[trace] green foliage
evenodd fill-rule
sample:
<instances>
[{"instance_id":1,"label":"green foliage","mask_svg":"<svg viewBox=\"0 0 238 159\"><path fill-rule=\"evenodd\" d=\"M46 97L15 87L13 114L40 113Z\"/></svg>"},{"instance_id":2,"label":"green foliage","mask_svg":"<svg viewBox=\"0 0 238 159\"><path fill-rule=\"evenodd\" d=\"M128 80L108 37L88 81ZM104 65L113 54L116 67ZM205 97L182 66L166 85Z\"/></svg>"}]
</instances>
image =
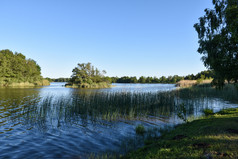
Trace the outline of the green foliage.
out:
<instances>
[{"instance_id":1,"label":"green foliage","mask_svg":"<svg viewBox=\"0 0 238 159\"><path fill-rule=\"evenodd\" d=\"M197 84L201 84L203 81L203 79L199 78L201 79L197 79Z\"/></svg>"},{"instance_id":2,"label":"green foliage","mask_svg":"<svg viewBox=\"0 0 238 159\"><path fill-rule=\"evenodd\" d=\"M205 115L205 116L209 116L214 114L213 109L204 109L203 112Z\"/></svg>"},{"instance_id":3,"label":"green foliage","mask_svg":"<svg viewBox=\"0 0 238 159\"><path fill-rule=\"evenodd\" d=\"M113 83L175 83L179 81L184 79L184 77L176 75L172 76L168 76L167 78L164 76L160 77L162 78L152 77L147 77L141 76L138 80L135 76L133 77L124 76L120 78L116 77L111 77Z\"/></svg>"},{"instance_id":4,"label":"green foliage","mask_svg":"<svg viewBox=\"0 0 238 159\"><path fill-rule=\"evenodd\" d=\"M50 79L50 81L55 82L69 82L71 78L66 78L60 77L62 78L54 78Z\"/></svg>"},{"instance_id":5,"label":"green foliage","mask_svg":"<svg viewBox=\"0 0 238 159\"><path fill-rule=\"evenodd\" d=\"M71 88L94 88L96 89L99 88L97 89L102 88L108 88L112 86L108 83L106 82L101 82L99 83L89 83L75 84L67 84L64 86Z\"/></svg>"},{"instance_id":6,"label":"green foliage","mask_svg":"<svg viewBox=\"0 0 238 159\"><path fill-rule=\"evenodd\" d=\"M199 41L199 45L198 52L203 55L202 59L206 67L213 70L215 74L213 84L223 88L225 80L230 81L238 82L238 56L237 52L238 48L238 5L237 0L213 0L214 9L205 9L205 15L199 18L200 22L195 24L194 26L198 34Z\"/></svg>"},{"instance_id":7,"label":"green foliage","mask_svg":"<svg viewBox=\"0 0 238 159\"><path fill-rule=\"evenodd\" d=\"M187 115L187 111L184 103L180 104L179 104L177 108L177 116L185 122L188 122Z\"/></svg>"},{"instance_id":8,"label":"green foliage","mask_svg":"<svg viewBox=\"0 0 238 159\"><path fill-rule=\"evenodd\" d=\"M140 135L144 135L145 131L146 132L145 128L142 124L138 124L140 125L137 125L135 130L136 132L136 134Z\"/></svg>"},{"instance_id":9,"label":"green foliage","mask_svg":"<svg viewBox=\"0 0 238 159\"><path fill-rule=\"evenodd\" d=\"M214 115L213 118L206 118L195 120L189 123L182 124L177 126L172 130L161 134L161 137L155 139L147 145L135 151L128 154L121 158L136 159L155 158L159 159L168 158L238 158L238 143L237 145L238 132L237 124L238 118L238 107L228 114L224 115Z\"/></svg>"},{"instance_id":10,"label":"green foliage","mask_svg":"<svg viewBox=\"0 0 238 159\"><path fill-rule=\"evenodd\" d=\"M8 86L14 83L25 83L30 82L28 83L33 83L37 84L37 82L42 82L43 79L41 75L41 69L39 65L34 60L30 59L26 59L26 58L23 54L15 52L15 53L9 50L0 50L0 86Z\"/></svg>"},{"instance_id":11,"label":"green foliage","mask_svg":"<svg viewBox=\"0 0 238 159\"><path fill-rule=\"evenodd\" d=\"M201 84L205 78L205 75L202 74L198 80L197 78L197 84Z\"/></svg>"},{"instance_id":12,"label":"green foliage","mask_svg":"<svg viewBox=\"0 0 238 159\"><path fill-rule=\"evenodd\" d=\"M172 76L168 76L168 77L163 76L159 78L155 77L147 77L141 76L138 80L135 76L131 77L125 76L118 78L120 77L112 77L110 78L112 83L163 83L174 84L180 81L185 79L188 80L196 80L200 81L208 79L210 79L214 78L214 72L210 70L206 70L208 71L204 71L197 73L199 74L194 75L190 75L184 76L186 77L176 75Z\"/></svg>"},{"instance_id":13,"label":"green foliage","mask_svg":"<svg viewBox=\"0 0 238 159\"><path fill-rule=\"evenodd\" d=\"M44 78L44 79L50 82L54 82L54 80L48 77Z\"/></svg>"},{"instance_id":14,"label":"green foliage","mask_svg":"<svg viewBox=\"0 0 238 159\"><path fill-rule=\"evenodd\" d=\"M213 79L214 77L214 71L210 70L206 70L208 71L202 71L195 75L191 74L192 75L188 75L183 78L186 80L196 80L203 79L201 80L209 79Z\"/></svg>"},{"instance_id":15,"label":"green foliage","mask_svg":"<svg viewBox=\"0 0 238 159\"><path fill-rule=\"evenodd\" d=\"M223 109L216 114L220 114L223 115L227 114L231 114L238 113L238 109L236 108L231 108L227 109Z\"/></svg>"},{"instance_id":16,"label":"green foliage","mask_svg":"<svg viewBox=\"0 0 238 159\"><path fill-rule=\"evenodd\" d=\"M120 78L118 78L116 82L119 83L137 83L138 82L136 77L132 77L124 76Z\"/></svg>"},{"instance_id":17,"label":"green foliage","mask_svg":"<svg viewBox=\"0 0 238 159\"><path fill-rule=\"evenodd\" d=\"M79 86L79 88L95 88L102 84L111 82L111 81L108 77L104 77L104 74L106 74L106 72L105 70L101 71L93 66L92 67L91 63L79 63L78 66L73 69L73 74L71 77L70 81L68 85L77 86ZM94 86L95 84L95 87Z\"/></svg>"}]
</instances>

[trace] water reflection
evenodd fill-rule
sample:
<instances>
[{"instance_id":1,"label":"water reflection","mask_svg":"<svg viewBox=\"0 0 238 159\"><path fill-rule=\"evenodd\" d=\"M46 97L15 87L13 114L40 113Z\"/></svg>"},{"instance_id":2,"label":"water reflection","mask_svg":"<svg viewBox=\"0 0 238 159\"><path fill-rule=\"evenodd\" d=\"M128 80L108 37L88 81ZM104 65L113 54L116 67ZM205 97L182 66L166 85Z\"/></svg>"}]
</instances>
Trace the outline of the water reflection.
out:
<instances>
[{"instance_id":1,"label":"water reflection","mask_svg":"<svg viewBox=\"0 0 238 159\"><path fill-rule=\"evenodd\" d=\"M15 127L20 126L22 122L23 121L19 119L25 114L29 113L30 109L30 105L38 103L40 99L39 98L38 96L39 92L33 89L14 88L8 89L10 88L1 88L0 91L0 133L3 134L3 133L13 131Z\"/></svg>"},{"instance_id":2,"label":"water reflection","mask_svg":"<svg viewBox=\"0 0 238 159\"><path fill-rule=\"evenodd\" d=\"M8 152L18 152L15 157L20 158L27 154L31 154L28 158L45 157L51 158L62 157L71 157L85 154L95 152L95 153L107 150L119 150L121 141L125 140L136 135L134 129L138 123L142 123L147 127L161 127L167 125L172 125L181 122L176 116L177 106L183 102L187 110L189 116L199 116L204 108L212 108L216 111L223 108L237 106L238 94L236 90L227 89L220 91L209 88L202 88L175 90L174 85L129 85L123 84L113 88L99 90L95 89L87 90L67 88L62 87L63 83L54 83L50 86L41 88L19 89L12 88L10 89L0 89L0 138L2 143L0 147L1 152L0 157L14 157Z\"/></svg>"},{"instance_id":3,"label":"water reflection","mask_svg":"<svg viewBox=\"0 0 238 159\"><path fill-rule=\"evenodd\" d=\"M189 116L197 116L201 115L202 110L206 108L211 108L217 111L223 108L236 106L236 104L230 104L220 98L215 98L211 96L213 90L202 90L204 89L197 90L187 89L153 93L154 92L117 91L107 90L86 90L70 89L65 92L67 95L56 96L48 94L44 96L41 96L41 101L31 103L29 107L24 108L25 115L23 116L28 123L33 125L44 132L51 131L56 131L60 129L74 125L80 126L83 131L87 131L89 126L93 128L99 125L105 125L109 127L114 126L119 122L138 121L149 123L153 125L160 125L162 122L168 124L175 124L181 122L177 117L177 106L183 103L187 110ZM62 89L62 87L58 88L52 87L54 89ZM219 96L219 92L215 95ZM52 88L50 87L46 89Z\"/></svg>"}]
</instances>

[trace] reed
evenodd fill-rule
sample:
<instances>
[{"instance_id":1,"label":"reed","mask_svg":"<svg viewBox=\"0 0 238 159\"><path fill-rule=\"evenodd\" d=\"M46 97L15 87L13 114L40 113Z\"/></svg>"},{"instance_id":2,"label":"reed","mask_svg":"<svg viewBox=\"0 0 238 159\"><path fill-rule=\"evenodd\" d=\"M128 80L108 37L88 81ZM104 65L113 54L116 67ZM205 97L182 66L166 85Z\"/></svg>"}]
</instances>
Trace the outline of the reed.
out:
<instances>
[{"instance_id":1,"label":"reed","mask_svg":"<svg viewBox=\"0 0 238 159\"><path fill-rule=\"evenodd\" d=\"M169 117L176 116L178 109L176 107L183 103L186 110L186 115L187 117L196 115L196 113L205 109L210 108L211 110L210 99L222 99L234 103L238 103L238 91L234 88L230 86L226 86L230 88L224 88L223 90L219 90L209 87L197 87L187 88L166 92L153 93L119 92L100 92L96 91L90 92L85 91L80 93L71 95L72 96L58 98L50 96L42 98L39 103L33 103L29 106L31 109L28 116L34 117L29 119L29 120L33 119L39 121L45 121L46 125L50 125L52 121L57 121L62 124L74 124L71 122L82 124L86 127L88 122L102 124L106 121L142 120L143 121L152 117L156 119L166 121Z\"/></svg>"},{"instance_id":2,"label":"reed","mask_svg":"<svg viewBox=\"0 0 238 159\"><path fill-rule=\"evenodd\" d=\"M209 85L209 87L212 81L211 79L199 79L197 80L182 80L178 82L177 83L176 85L177 87L186 88L199 85Z\"/></svg>"}]
</instances>

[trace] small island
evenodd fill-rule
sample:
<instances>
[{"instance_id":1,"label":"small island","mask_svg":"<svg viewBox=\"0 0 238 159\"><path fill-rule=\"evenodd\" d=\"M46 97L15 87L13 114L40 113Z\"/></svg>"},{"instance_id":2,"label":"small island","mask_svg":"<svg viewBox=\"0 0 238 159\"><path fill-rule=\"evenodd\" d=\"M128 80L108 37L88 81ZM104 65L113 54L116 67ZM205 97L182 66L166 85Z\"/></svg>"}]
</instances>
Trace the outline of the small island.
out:
<instances>
[{"instance_id":1,"label":"small island","mask_svg":"<svg viewBox=\"0 0 238 159\"><path fill-rule=\"evenodd\" d=\"M16 52L14 53L7 49L5 50L0 50L0 87L26 87L39 86L48 85L50 84L48 80L44 79L41 75L41 67L32 59L26 59L26 57L21 53Z\"/></svg>"},{"instance_id":2,"label":"small island","mask_svg":"<svg viewBox=\"0 0 238 159\"><path fill-rule=\"evenodd\" d=\"M104 76L106 73L106 71L105 70L101 71L97 68L92 65L92 64L88 62L89 63L78 63L77 67L75 67L72 71L73 73L69 82L65 85L66 87L75 88L108 88L112 87L111 83L109 78Z\"/></svg>"}]
</instances>

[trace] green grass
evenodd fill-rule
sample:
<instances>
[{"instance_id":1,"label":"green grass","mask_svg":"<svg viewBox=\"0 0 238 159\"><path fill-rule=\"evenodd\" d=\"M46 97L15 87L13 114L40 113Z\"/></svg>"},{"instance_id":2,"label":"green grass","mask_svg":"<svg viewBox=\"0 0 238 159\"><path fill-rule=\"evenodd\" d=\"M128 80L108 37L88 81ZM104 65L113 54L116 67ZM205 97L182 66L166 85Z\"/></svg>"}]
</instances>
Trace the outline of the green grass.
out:
<instances>
[{"instance_id":1,"label":"green grass","mask_svg":"<svg viewBox=\"0 0 238 159\"><path fill-rule=\"evenodd\" d=\"M147 145L134 152L132 152L121 158L132 158L134 159L139 158L143 159L156 158L204 158L238 158L238 108L232 108L230 109L222 110L214 115L196 120L189 123L183 124L177 126L172 130L168 132L162 134L159 138Z\"/></svg>"},{"instance_id":2,"label":"green grass","mask_svg":"<svg viewBox=\"0 0 238 159\"><path fill-rule=\"evenodd\" d=\"M50 85L50 82L47 80L44 79L42 80L31 82L18 82L20 81L12 82L7 82L9 83L5 82L1 82L0 80L0 87L30 87L41 86L45 86Z\"/></svg>"},{"instance_id":3,"label":"green grass","mask_svg":"<svg viewBox=\"0 0 238 159\"><path fill-rule=\"evenodd\" d=\"M205 109L204 108L203 112L205 115L206 116L213 115L214 114L213 109L207 109L209 108Z\"/></svg>"},{"instance_id":4,"label":"green grass","mask_svg":"<svg viewBox=\"0 0 238 159\"><path fill-rule=\"evenodd\" d=\"M135 130L136 132L136 134L141 135L143 135L145 132L145 128L142 124L138 124L140 125L137 125Z\"/></svg>"}]
</instances>

